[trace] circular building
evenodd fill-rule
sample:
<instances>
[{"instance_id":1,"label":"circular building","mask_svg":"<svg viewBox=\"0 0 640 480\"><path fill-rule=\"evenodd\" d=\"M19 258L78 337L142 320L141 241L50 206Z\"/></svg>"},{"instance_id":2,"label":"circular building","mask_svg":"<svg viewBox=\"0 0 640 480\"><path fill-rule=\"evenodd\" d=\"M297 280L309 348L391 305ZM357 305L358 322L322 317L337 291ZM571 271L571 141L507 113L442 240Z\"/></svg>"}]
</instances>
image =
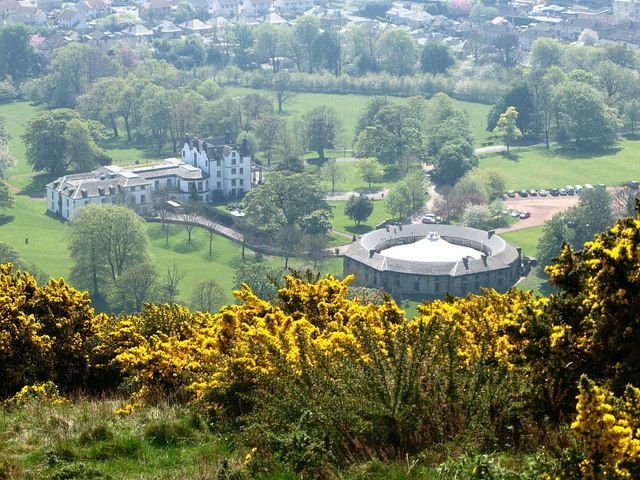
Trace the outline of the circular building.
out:
<instances>
[{"instance_id":1,"label":"circular building","mask_svg":"<svg viewBox=\"0 0 640 480\"><path fill-rule=\"evenodd\" d=\"M459 296L465 295L470 292L479 293L481 288L494 288L501 291L507 290L517 282L521 272L521 250L509 244L494 233L462 226L434 224L414 224L390 226L367 233L350 245L343 259L344 275L355 274L354 286L381 288L395 294L429 297L440 297L448 293Z\"/></svg>"}]
</instances>

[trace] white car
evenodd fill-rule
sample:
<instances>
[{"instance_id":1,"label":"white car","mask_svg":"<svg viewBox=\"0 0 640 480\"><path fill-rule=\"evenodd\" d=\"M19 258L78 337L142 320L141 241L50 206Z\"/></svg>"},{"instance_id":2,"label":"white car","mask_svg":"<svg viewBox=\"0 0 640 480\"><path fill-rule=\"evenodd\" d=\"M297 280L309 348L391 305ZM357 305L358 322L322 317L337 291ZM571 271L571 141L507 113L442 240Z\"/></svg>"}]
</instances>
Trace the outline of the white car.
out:
<instances>
[{"instance_id":1,"label":"white car","mask_svg":"<svg viewBox=\"0 0 640 480\"><path fill-rule=\"evenodd\" d=\"M538 194L543 197L549 196L547 195L549 194L548 190L544 189L542 189L538 191Z\"/></svg>"},{"instance_id":2,"label":"white car","mask_svg":"<svg viewBox=\"0 0 640 480\"><path fill-rule=\"evenodd\" d=\"M421 218L421 222L424 224L434 224L438 223L436 217L434 216L426 215Z\"/></svg>"},{"instance_id":3,"label":"white car","mask_svg":"<svg viewBox=\"0 0 640 480\"><path fill-rule=\"evenodd\" d=\"M592 184L587 183L584 187L586 190L590 190L594 188Z\"/></svg>"}]
</instances>

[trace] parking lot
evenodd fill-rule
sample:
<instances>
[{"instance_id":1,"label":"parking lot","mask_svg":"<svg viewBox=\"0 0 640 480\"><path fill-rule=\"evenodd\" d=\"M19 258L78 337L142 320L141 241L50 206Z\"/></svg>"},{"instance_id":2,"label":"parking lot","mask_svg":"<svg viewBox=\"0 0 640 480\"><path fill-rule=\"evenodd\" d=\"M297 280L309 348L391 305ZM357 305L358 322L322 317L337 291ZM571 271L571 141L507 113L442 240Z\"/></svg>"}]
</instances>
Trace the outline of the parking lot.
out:
<instances>
[{"instance_id":1,"label":"parking lot","mask_svg":"<svg viewBox=\"0 0 640 480\"><path fill-rule=\"evenodd\" d=\"M521 219L509 227L497 229L498 232L512 231L530 227L542 225L555 214L561 212L578 203L579 195L568 195L566 196L545 196L547 197L535 196L508 198L504 200L505 208L531 212L531 216L526 219Z\"/></svg>"}]
</instances>

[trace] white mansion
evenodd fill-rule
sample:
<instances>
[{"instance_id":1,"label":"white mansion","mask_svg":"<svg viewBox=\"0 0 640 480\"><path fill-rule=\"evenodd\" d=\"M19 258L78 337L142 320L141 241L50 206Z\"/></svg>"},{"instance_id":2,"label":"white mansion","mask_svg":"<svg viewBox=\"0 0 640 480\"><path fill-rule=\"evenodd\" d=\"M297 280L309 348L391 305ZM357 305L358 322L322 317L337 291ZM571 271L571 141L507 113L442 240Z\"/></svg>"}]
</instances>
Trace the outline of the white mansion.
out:
<instances>
[{"instance_id":1,"label":"white mansion","mask_svg":"<svg viewBox=\"0 0 640 480\"><path fill-rule=\"evenodd\" d=\"M49 212L68 220L72 219L77 210L89 204L119 203L128 205L142 215L148 214L153 209L155 196L168 200L178 201L197 200L206 203L216 200L241 198L252 187L252 162L245 142L241 145L229 144L220 138L205 141L187 138L182 151L182 159L169 158L159 163L131 168L110 165L99 168L91 172L67 175L57 179L46 186L47 208ZM261 181L261 174L257 172L255 182ZM162 191L162 198L158 195Z\"/></svg>"}]
</instances>

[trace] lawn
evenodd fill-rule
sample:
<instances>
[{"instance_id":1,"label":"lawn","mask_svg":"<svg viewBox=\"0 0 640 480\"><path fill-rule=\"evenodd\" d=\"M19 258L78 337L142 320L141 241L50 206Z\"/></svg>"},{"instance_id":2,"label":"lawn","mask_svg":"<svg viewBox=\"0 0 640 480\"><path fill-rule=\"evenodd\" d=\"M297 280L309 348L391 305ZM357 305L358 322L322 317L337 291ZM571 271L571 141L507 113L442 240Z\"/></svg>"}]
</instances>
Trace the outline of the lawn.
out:
<instances>
[{"instance_id":1,"label":"lawn","mask_svg":"<svg viewBox=\"0 0 640 480\"><path fill-rule=\"evenodd\" d=\"M345 161L339 163L341 177L336 181L335 188L335 192L346 192L359 191L365 193L370 193L377 192L384 188L392 188L395 183L397 183L397 179L393 179L385 177L382 182L372 182L371 188L361 177L356 166L356 161ZM319 173L320 166L313 164L309 164L308 170L315 173ZM323 182L327 191L331 193L331 182L324 180Z\"/></svg>"},{"instance_id":2,"label":"lawn","mask_svg":"<svg viewBox=\"0 0 640 480\"><path fill-rule=\"evenodd\" d=\"M332 106L336 111L342 123L342 129L338 144L341 146L346 145L348 149L353 139L356 122L371 96L351 94L347 95L311 93L297 93L289 103L284 105L283 112L288 116L292 117L299 116L318 106L325 105ZM474 137L479 145L487 141L490 133L486 131L486 119L490 109L489 105L453 100L457 105L467 112ZM259 93L269 95L269 91L243 87L225 87L225 92L232 96L242 96L254 93ZM397 101L404 101L405 99L397 97L390 97Z\"/></svg>"},{"instance_id":3,"label":"lawn","mask_svg":"<svg viewBox=\"0 0 640 480\"><path fill-rule=\"evenodd\" d=\"M381 222L390 217L390 216L385 210L385 200L377 200L373 202L374 206L373 212L366 222L358 226L355 225L353 221L346 216L344 212L346 201L333 201L329 202L332 206L334 215L333 224L336 230L351 234L360 235L372 230ZM349 243L348 240L342 243Z\"/></svg>"},{"instance_id":4,"label":"lawn","mask_svg":"<svg viewBox=\"0 0 640 480\"><path fill-rule=\"evenodd\" d=\"M507 189L523 189L556 188L563 186L589 183L593 184L604 183L608 185L620 184L627 181L640 179L640 141L622 139L615 147L602 152L581 154L566 153L559 149L552 149L548 152L544 147L537 147L515 150L510 157L500 154L492 154L480 158L479 169L497 171L504 177Z\"/></svg>"},{"instance_id":5,"label":"lawn","mask_svg":"<svg viewBox=\"0 0 640 480\"><path fill-rule=\"evenodd\" d=\"M544 226L536 226L499 234L503 239L516 246L522 248L524 255L535 257L537 252L537 243L543 232Z\"/></svg>"}]
</instances>

